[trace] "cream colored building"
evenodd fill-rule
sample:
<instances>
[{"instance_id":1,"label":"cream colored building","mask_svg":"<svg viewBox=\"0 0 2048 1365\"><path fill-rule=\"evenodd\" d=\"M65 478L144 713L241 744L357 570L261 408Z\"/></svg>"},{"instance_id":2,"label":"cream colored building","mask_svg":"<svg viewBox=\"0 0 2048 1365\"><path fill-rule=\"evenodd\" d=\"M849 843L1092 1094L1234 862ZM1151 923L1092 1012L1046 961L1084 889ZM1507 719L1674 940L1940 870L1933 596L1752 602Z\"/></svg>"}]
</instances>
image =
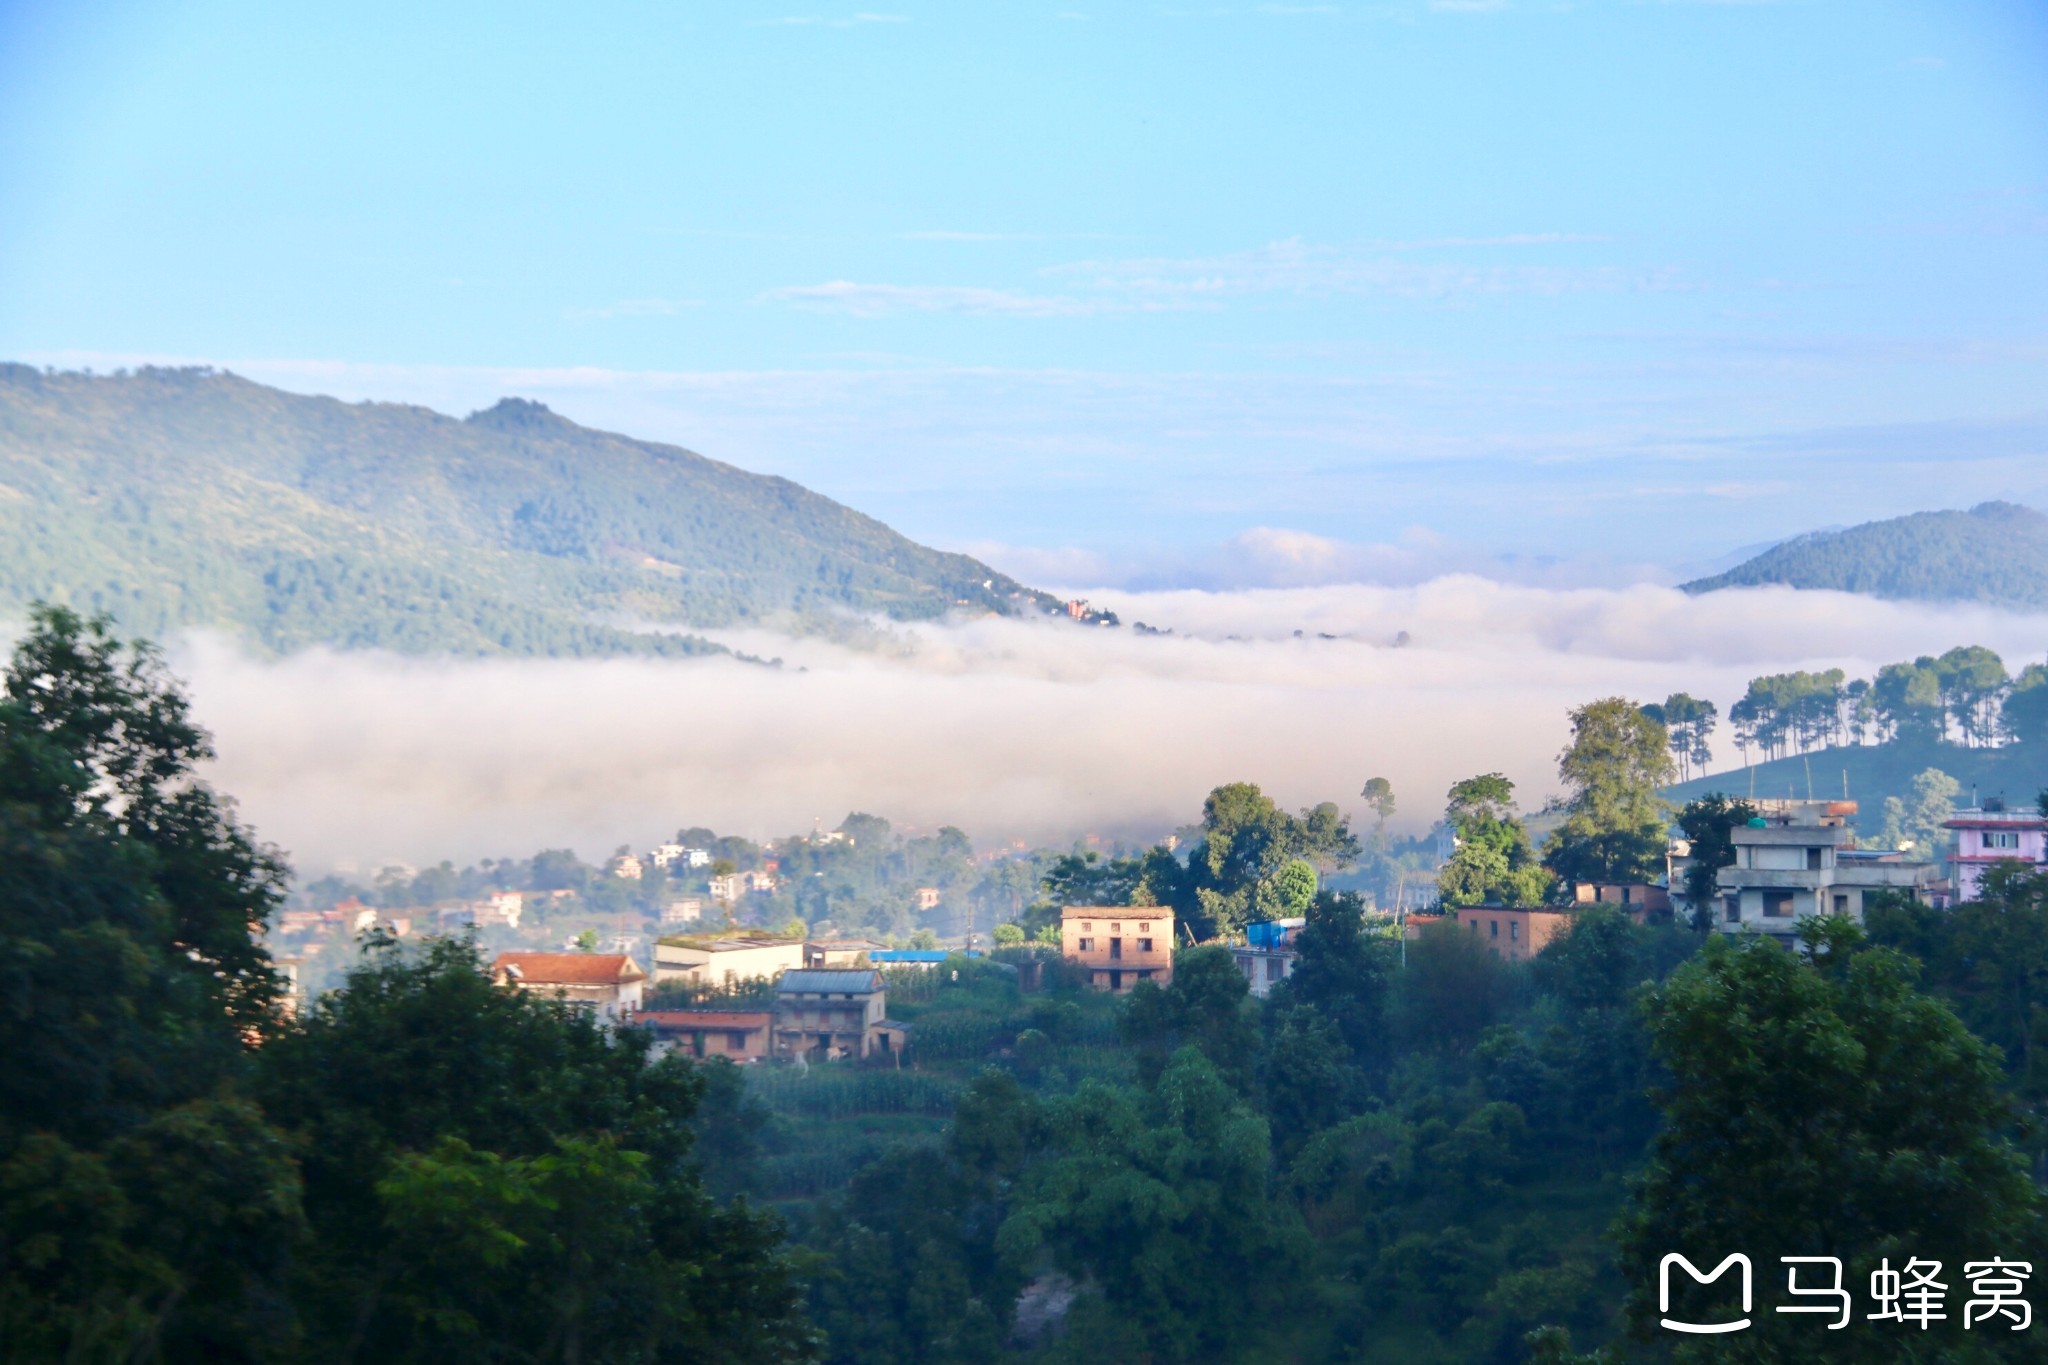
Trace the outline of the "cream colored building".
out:
<instances>
[{"instance_id":1,"label":"cream colored building","mask_svg":"<svg viewBox=\"0 0 2048 1365\"><path fill-rule=\"evenodd\" d=\"M663 937L654 947L653 978L656 984L678 980L703 985L728 985L755 979L777 980L784 972L805 967L804 940L765 935L734 937Z\"/></svg>"}]
</instances>

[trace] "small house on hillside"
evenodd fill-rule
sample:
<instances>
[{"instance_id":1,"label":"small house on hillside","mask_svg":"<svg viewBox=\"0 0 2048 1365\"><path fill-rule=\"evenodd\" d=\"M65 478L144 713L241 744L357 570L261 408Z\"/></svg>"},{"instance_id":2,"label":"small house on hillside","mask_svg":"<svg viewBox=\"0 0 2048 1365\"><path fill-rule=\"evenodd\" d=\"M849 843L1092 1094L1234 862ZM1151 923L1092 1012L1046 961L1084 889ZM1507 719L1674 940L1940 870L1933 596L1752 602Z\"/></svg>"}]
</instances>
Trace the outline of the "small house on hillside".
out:
<instances>
[{"instance_id":1,"label":"small house on hillside","mask_svg":"<svg viewBox=\"0 0 2048 1365\"><path fill-rule=\"evenodd\" d=\"M1170 909L1159 906L1067 906L1062 909L1062 955L1086 970L1093 989L1121 993L1129 991L1141 980L1151 980L1163 987L1171 981L1174 917Z\"/></svg>"},{"instance_id":2,"label":"small house on hillside","mask_svg":"<svg viewBox=\"0 0 2048 1365\"><path fill-rule=\"evenodd\" d=\"M678 1010L642 1012L634 1022L653 1031L664 1048L681 1051L692 1058L723 1057L736 1063L753 1063L770 1055L773 1014L767 1011Z\"/></svg>"},{"instance_id":3,"label":"small house on hillside","mask_svg":"<svg viewBox=\"0 0 2048 1365\"><path fill-rule=\"evenodd\" d=\"M1460 908L1453 912L1459 925L1482 941L1498 956L1510 961L1525 961L1535 956L1554 939L1568 932L1574 915L1570 912L1532 908L1480 906Z\"/></svg>"},{"instance_id":4,"label":"small house on hillside","mask_svg":"<svg viewBox=\"0 0 2048 1365\"><path fill-rule=\"evenodd\" d=\"M799 970L785 973L778 984L774 1048L778 1056L802 1055L821 1060L864 1057L884 1045L875 1032L885 1019L886 994L880 973L870 969L846 970Z\"/></svg>"},{"instance_id":5,"label":"small house on hillside","mask_svg":"<svg viewBox=\"0 0 2048 1365\"><path fill-rule=\"evenodd\" d=\"M1247 944L1232 946L1231 953L1240 971L1244 973L1250 994L1259 998L1267 997L1273 986L1291 975L1298 956L1296 936L1305 925L1305 918L1295 917L1246 925Z\"/></svg>"},{"instance_id":6,"label":"small house on hillside","mask_svg":"<svg viewBox=\"0 0 2048 1365\"><path fill-rule=\"evenodd\" d=\"M646 974L628 955L569 952L508 952L499 954L493 962L492 977L497 985L558 996L613 1021L626 1019L639 1010Z\"/></svg>"}]
</instances>

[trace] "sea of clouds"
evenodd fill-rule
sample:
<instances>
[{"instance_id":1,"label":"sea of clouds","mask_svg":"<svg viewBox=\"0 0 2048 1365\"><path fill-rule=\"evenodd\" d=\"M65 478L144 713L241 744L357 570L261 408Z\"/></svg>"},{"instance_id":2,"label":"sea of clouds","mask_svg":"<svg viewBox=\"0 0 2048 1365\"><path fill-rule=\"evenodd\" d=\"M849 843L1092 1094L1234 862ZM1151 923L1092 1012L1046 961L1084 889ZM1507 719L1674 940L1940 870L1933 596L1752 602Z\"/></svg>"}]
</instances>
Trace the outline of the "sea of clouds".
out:
<instances>
[{"instance_id":1,"label":"sea of clouds","mask_svg":"<svg viewBox=\"0 0 2048 1365\"><path fill-rule=\"evenodd\" d=\"M1332 799L1352 809L1368 776L1391 777L1408 827L1427 826L1451 781L1489 769L1508 773L1532 808L1551 792L1570 707L1609 694L1654 701L1680 689L1730 705L1754 674L1832 665L1867 675L1882 663L1972 642L1997 648L2014 668L2048 650L2048 617L1770 588L1689 597L1665 587L1550 589L1452 575L1410 587L1336 586L1227 591L1094 592L1093 601L1121 613L1126 629L1091 629L1063 621L978 620L888 629L879 650L756 633L725 636L737 649L784 660L778 669L734 660L428 661L329 650L259 661L216 639L185 640L172 656L220 750L210 780L239 799L242 816L306 872L512 855L565 845L594 860L623 842L642 847L691 824L763 838L835 825L850 809L879 813L910 827L962 826L985 848L1016 840L1064 842L1085 834L1150 839L1197 818L1205 792L1222 781L1253 780L1291 807ZM1141 636L1127 625L1140 619L1174 634ZM1719 760L1737 761L1723 735Z\"/></svg>"}]
</instances>

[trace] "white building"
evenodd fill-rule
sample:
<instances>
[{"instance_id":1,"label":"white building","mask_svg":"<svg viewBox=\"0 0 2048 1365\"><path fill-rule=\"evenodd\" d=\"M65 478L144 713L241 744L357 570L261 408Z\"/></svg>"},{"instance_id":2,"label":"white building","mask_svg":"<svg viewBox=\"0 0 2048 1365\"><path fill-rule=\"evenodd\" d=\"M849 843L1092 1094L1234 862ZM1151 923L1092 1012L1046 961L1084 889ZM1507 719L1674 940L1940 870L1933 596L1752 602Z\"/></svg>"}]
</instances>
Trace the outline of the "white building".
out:
<instances>
[{"instance_id":1,"label":"white building","mask_svg":"<svg viewBox=\"0 0 2048 1365\"><path fill-rule=\"evenodd\" d=\"M649 859L655 867L664 869L684 858L687 851L682 845L671 842L658 845L649 853Z\"/></svg>"},{"instance_id":2,"label":"white building","mask_svg":"<svg viewBox=\"0 0 2048 1365\"><path fill-rule=\"evenodd\" d=\"M1861 924L1867 893L1895 889L1925 900L1932 897L1940 872L1934 863L1908 860L1898 853L1857 850L1848 819L1858 811L1855 801L1778 801L1752 803L1764 809L1760 816L1731 830L1735 864L1719 870L1716 884L1720 902L1716 925L1726 934L1765 933L1789 943L1796 938L1800 919L1816 915L1844 915Z\"/></svg>"},{"instance_id":3,"label":"white building","mask_svg":"<svg viewBox=\"0 0 2048 1365\"><path fill-rule=\"evenodd\" d=\"M672 899L663 909L660 916L660 923L664 926L679 926L697 922L703 915L704 901L698 897Z\"/></svg>"}]
</instances>

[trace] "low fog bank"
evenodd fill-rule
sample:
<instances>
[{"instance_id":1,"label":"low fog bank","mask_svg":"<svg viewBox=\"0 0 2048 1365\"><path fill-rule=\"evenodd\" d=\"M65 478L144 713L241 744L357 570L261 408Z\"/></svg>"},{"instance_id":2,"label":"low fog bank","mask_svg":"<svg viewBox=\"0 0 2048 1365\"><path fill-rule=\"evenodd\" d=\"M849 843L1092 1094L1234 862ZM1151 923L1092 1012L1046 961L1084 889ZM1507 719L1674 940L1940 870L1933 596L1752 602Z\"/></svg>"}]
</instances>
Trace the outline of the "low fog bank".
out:
<instances>
[{"instance_id":1,"label":"low fog bank","mask_svg":"<svg viewBox=\"0 0 2048 1365\"><path fill-rule=\"evenodd\" d=\"M957 823L984 848L1014 839L1061 842L1086 833L1151 839L1196 817L1203 795L1220 781L1254 780L1291 806L1333 799L1351 808L1367 776L1391 777L1408 827L1425 826L1450 782L1478 771L1505 770L1532 807L1550 793L1569 706L1615 693L1650 701L1682 689L1728 706L1756 673L1838 665L1855 672L1962 643L1989 644L2014 667L2048 647L2048 618L1767 589L1689 598L1664 587L1558 590L1451 577L1409 588L1329 587L1227 592L1094 592L1096 603L1176 633L1162 637L1051 622L987 620L891 629L893 647L877 653L754 633L725 636L734 645L787 661L779 670L730 660L426 661L315 651L281 661L253 661L218 640L186 640L172 656L221 752L212 776L264 838L283 846L301 872L518 854L564 845L591 859L698 824L758 838L800 832L859 808L922 828ZM1735 762L1733 746L1717 734L1717 760Z\"/></svg>"}]
</instances>

